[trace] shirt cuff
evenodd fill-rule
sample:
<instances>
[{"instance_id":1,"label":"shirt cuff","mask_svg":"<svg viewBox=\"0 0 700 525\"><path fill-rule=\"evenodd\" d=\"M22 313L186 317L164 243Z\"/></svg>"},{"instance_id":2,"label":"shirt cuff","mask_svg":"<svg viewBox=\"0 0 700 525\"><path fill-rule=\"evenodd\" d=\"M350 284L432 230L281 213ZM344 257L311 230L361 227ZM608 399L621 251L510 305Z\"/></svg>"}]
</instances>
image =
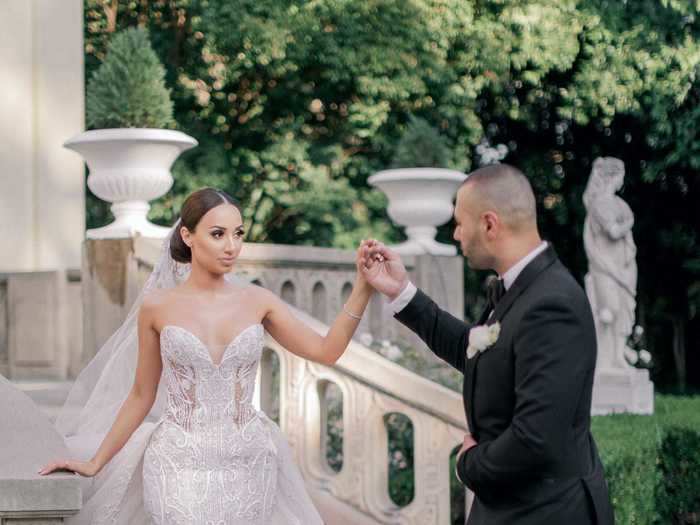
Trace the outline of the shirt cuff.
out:
<instances>
[{"instance_id":1,"label":"shirt cuff","mask_svg":"<svg viewBox=\"0 0 700 525\"><path fill-rule=\"evenodd\" d=\"M457 456L455 464L455 474L456 478L462 485L466 485L465 483L461 478L459 474L459 464L460 456Z\"/></svg>"},{"instance_id":2,"label":"shirt cuff","mask_svg":"<svg viewBox=\"0 0 700 525\"><path fill-rule=\"evenodd\" d=\"M387 304L390 310L391 310L393 314L397 314L407 306L417 293L417 289L415 285L409 281L407 285L397 298Z\"/></svg>"},{"instance_id":3,"label":"shirt cuff","mask_svg":"<svg viewBox=\"0 0 700 525\"><path fill-rule=\"evenodd\" d=\"M455 471L456 477L461 483L471 489L471 486L467 484L466 477L464 480L460 474L460 467L463 467L466 476L467 458L468 454L478 446L478 444L471 447L456 457L455 467Z\"/></svg>"}]
</instances>

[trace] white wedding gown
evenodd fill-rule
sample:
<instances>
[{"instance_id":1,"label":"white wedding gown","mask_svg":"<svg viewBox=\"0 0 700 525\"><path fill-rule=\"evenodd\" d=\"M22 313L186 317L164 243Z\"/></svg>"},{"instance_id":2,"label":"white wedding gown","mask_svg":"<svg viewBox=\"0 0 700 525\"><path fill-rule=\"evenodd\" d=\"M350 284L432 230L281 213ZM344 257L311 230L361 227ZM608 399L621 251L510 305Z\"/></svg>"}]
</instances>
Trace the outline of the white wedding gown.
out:
<instances>
[{"instance_id":1,"label":"white wedding gown","mask_svg":"<svg viewBox=\"0 0 700 525\"><path fill-rule=\"evenodd\" d=\"M166 325L160 335L164 387L167 399L161 419L154 423L144 422L121 450L92 481L84 508L67 523L91 524L248 525L311 525L323 523L309 497L285 439L277 425L252 405L255 378L263 347L264 330L262 324L254 324L242 331L225 349L219 363L215 363L208 349L194 334L179 326Z\"/></svg>"},{"instance_id":2,"label":"white wedding gown","mask_svg":"<svg viewBox=\"0 0 700 525\"><path fill-rule=\"evenodd\" d=\"M217 363L202 341L184 327L167 324L160 332L160 349L163 367L155 402L141 424L118 453L92 478L80 478L83 494L83 509L65 522L74 525L181 525L322 525L322 521L309 496L291 450L278 426L252 405L256 374L264 344L264 329L260 323L249 326L228 343ZM55 422L55 427L73 458L86 460L92 457L111 428L132 388L138 361L138 313L146 295L157 289L171 289L186 281L191 271L191 264L175 262L170 253L170 240L181 224L178 220L163 241L157 262L123 322L79 374ZM252 285L246 278L228 273L224 278L232 285L242 288Z\"/></svg>"}]
</instances>

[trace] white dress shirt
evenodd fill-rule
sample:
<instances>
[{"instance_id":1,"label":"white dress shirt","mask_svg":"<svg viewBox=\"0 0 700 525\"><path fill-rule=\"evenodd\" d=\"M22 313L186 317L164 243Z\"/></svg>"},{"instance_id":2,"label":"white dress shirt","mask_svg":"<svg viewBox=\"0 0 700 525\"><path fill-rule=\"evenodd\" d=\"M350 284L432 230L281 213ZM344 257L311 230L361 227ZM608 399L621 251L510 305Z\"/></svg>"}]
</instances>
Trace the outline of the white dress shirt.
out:
<instances>
[{"instance_id":1,"label":"white dress shirt","mask_svg":"<svg viewBox=\"0 0 700 525\"><path fill-rule=\"evenodd\" d=\"M498 277L503 279L504 286L506 291L510 288L524 268L536 257L546 249L549 244L544 240L543 242L521 259L502 275L504 276Z\"/></svg>"},{"instance_id":2,"label":"white dress shirt","mask_svg":"<svg viewBox=\"0 0 700 525\"><path fill-rule=\"evenodd\" d=\"M498 278L503 280L506 292L510 288L524 268L536 257L544 251L549 244L544 241L516 263L501 276ZM407 285L401 293L392 301L387 305L394 314L399 312L408 305L418 291L414 284L409 281Z\"/></svg>"},{"instance_id":3,"label":"white dress shirt","mask_svg":"<svg viewBox=\"0 0 700 525\"><path fill-rule=\"evenodd\" d=\"M504 286L506 291L510 288L524 268L536 257L546 249L548 244L545 240L543 242L521 259L498 278L503 280ZM409 281L407 285L395 300L390 302L388 306L394 314L400 312L412 300L416 293L417 289L414 284ZM455 465L455 472L457 479L464 483L459 476L457 465ZM458 463L460 460L461 453L457 458Z\"/></svg>"}]
</instances>

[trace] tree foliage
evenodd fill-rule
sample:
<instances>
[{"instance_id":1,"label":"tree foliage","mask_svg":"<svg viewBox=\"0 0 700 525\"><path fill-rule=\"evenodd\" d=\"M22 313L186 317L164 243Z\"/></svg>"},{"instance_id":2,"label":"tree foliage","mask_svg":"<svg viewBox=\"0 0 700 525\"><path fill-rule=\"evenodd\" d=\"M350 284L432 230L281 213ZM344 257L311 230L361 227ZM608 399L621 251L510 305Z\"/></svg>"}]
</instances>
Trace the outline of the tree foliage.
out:
<instances>
[{"instance_id":1,"label":"tree foliage","mask_svg":"<svg viewBox=\"0 0 700 525\"><path fill-rule=\"evenodd\" d=\"M697 312L700 305L699 181L700 151L696 137L699 112L700 23L695 2L682 0L315 0L151 0L86 0L86 65L89 73L102 59L113 30L134 26L148 27L155 50L164 63L179 126L201 143L176 164L174 191L153 205L151 219L171 222L187 192L206 184L223 188L244 201L249 240L347 247L370 234L392 243L402 235L387 219L385 198L366 184L367 176L389 166L412 115L431 123L448 144L446 165L466 172L479 162L478 148L505 147L505 161L519 166L528 174L538 196L540 229L580 280L587 270L581 235L584 215L581 196L594 159L601 155L620 157L628 170L623 195L637 216L634 234L639 250L639 318L647 330L659 380L670 384L679 376L681 354L689 371L699 358L680 343L699 337ZM91 225L105 220L105 207L91 199L89 213ZM468 273L467 298L478 295L475 275ZM449 225L440 231L441 239L450 239ZM670 349L679 341L682 348L674 354Z\"/></svg>"},{"instance_id":2,"label":"tree foliage","mask_svg":"<svg viewBox=\"0 0 700 525\"><path fill-rule=\"evenodd\" d=\"M421 118L411 115L409 123L403 135L397 143L392 162L392 168L399 168L430 167L441 168L446 167L449 154L449 150L444 140L430 123Z\"/></svg>"},{"instance_id":3,"label":"tree foliage","mask_svg":"<svg viewBox=\"0 0 700 525\"><path fill-rule=\"evenodd\" d=\"M110 42L104 62L93 72L87 87L86 106L86 118L88 126L92 128L113 128L126 127L149 128L162 128L173 124L173 107L169 91L164 82L165 71L158 57L151 47L147 31L139 28L129 28L115 35Z\"/></svg>"}]
</instances>

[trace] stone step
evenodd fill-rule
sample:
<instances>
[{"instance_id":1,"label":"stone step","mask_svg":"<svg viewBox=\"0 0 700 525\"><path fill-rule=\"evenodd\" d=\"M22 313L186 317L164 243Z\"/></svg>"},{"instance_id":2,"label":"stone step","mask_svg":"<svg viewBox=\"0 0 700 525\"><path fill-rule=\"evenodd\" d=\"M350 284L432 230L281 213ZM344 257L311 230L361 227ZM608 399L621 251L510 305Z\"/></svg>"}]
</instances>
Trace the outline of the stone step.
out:
<instances>
[{"instance_id":1,"label":"stone step","mask_svg":"<svg viewBox=\"0 0 700 525\"><path fill-rule=\"evenodd\" d=\"M62 438L51 423L43 416L38 407L24 392L20 391L4 377L0 377L0 391L4 400L0 405L0 434L2 441L0 448L0 523L35 524L63 523L62 518L76 513L81 507L81 490L78 476L66 473L57 473L44 477L37 475L38 468L54 458L67 456L69 452ZM36 392L47 389L35 384L21 384L24 391ZM53 390L56 385L50 384L47 390Z\"/></svg>"},{"instance_id":2,"label":"stone step","mask_svg":"<svg viewBox=\"0 0 700 525\"><path fill-rule=\"evenodd\" d=\"M310 495L318 511L326 525L381 525L381 522L377 521L349 505L339 500L326 491L310 489ZM388 518L387 522L395 523L399 523Z\"/></svg>"},{"instance_id":3,"label":"stone step","mask_svg":"<svg viewBox=\"0 0 700 525\"><path fill-rule=\"evenodd\" d=\"M53 423L64 403L73 384L73 381L47 380L12 380L12 384L31 398L41 411L45 413Z\"/></svg>"}]
</instances>

